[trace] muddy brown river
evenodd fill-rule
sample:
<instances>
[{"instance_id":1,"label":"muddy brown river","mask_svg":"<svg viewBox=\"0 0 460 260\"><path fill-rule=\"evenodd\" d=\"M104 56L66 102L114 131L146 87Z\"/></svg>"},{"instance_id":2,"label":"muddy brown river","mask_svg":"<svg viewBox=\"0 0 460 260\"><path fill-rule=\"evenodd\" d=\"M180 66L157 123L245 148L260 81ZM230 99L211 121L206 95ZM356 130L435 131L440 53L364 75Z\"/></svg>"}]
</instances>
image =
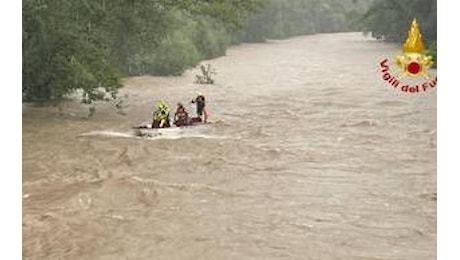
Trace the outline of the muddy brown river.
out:
<instances>
[{"instance_id":1,"label":"muddy brown river","mask_svg":"<svg viewBox=\"0 0 460 260\"><path fill-rule=\"evenodd\" d=\"M215 85L199 86L192 83L197 69L190 70L180 77L140 77L127 79L121 93L125 98L125 114L119 114L107 104L99 104L94 118L86 119L86 108L71 102L64 103L62 110L29 104L23 105L23 169L22 182L23 204L23 259L306 259L409 260L436 259L437 237L436 89L417 94L406 94L385 85L379 79L378 62L385 57L394 58L401 46L366 39L359 32L306 36L261 44L245 44L231 48L224 57L208 61L218 72ZM181 100L192 113L195 109L189 102L199 89L207 96L213 124L187 129L177 129L153 138L134 138L130 127L149 120L154 102L162 99L174 105Z\"/></svg>"}]
</instances>

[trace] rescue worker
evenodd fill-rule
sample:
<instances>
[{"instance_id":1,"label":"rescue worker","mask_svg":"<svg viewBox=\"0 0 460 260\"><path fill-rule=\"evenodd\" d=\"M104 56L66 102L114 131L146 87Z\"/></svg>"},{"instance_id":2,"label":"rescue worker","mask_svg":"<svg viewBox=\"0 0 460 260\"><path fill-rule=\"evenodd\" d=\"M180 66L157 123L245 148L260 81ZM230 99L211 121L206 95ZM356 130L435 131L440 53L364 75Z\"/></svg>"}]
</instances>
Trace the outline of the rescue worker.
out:
<instances>
[{"instance_id":1,"label":"rescue worker","mask_svg":"<svg viewBox=\"0 0 460 260\"><path fill-rule=\"evenodd\" d=\"M153 119L152 128L163 128L170 127L169 117L170 111L169 107L168 106L165 102L162 101L157 103L156 108L156 109L153 115Z\"/></svg>"},{"instance_id":2,"label":"rescue worker","mask_svg":"<svg viewBox=\"0 0 460 260\"><path fill-rule=\"evenodd\" d=\"M205 97L202 92L198 92L197 95L197 97L190 102L196 104L196 111L197 115L200 119L206 123L207 119L207 114L205 110L206 103L205 102ZM204 119L203 117L204 115Z\"/></svg>"},{"instance_id":3,"label":"rescue worker","mask_svg":"<svg viewBox=\"0 0 460 260\"><path fill-rule=\"evenodd\" d=\"M178 106L175 113L174 118L174 124L179 127L181 126L185 126L189 124L189 118L188 113L182 103L178 103L177 106Z\"/></svg>"}]
</instances>

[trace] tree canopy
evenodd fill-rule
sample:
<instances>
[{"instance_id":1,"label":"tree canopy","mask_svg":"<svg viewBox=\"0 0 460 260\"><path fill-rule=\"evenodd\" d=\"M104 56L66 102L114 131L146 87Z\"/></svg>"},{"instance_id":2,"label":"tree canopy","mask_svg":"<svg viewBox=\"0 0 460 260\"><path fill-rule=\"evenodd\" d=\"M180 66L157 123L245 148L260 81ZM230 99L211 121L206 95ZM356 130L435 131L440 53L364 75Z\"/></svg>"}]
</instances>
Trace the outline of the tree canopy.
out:
<instances>
[{"instance_id":1,"label":"tree canopy","mask_svg":"<svg viewBox=\"0 0 460 260\"><path fill-rule=\"evenodd\" d=\"M382 37L390 41L402 42L406 39L408 30L411 22L414 18L417 19L420 25L422 33L426 41L430 43L437 40L437 4L436 0L374 0L368 10L362 18L362 28L364 32L371 33L375 36Z\"/></svg>"},{"instance_id":2,"label":"tree canopy","mask_svg":"<svg viewBox=\"0 0 460 260\"><path fill-rule=\"evenodd\" d=\"M419 19L424 37L430 46L436 46L436 0L430 0L78 0L23 0L22 9L23 87L23 101L58 100L77 91L82 94L82 102L104 99L106 95L115 96L122 77L136 75L179 75L188 68L196 66L200 60L222 56L230 45L242 42L261 42L267 39L279 39L305 34L324 33L362 30L376 36L395 41L402 41L406 34L410 20L415 17Z\"/></svg>"},{"instance_id":3,"label":"tree canopy","mask_svg":"<svg viewBox=\"0 0 460 260\"><path fill-rule=\"evenodd\" d=\"M437 56L437 0L373 0L367 12L362 17L360 21L360 28L366 33L370 33L373 37L380 38L390 41L401 43L405 41L410 24L413 19L417 19L420 26L421 31L430 53L436 62Z\"/></svg>"},{"instance_id":4,"label":"tree canopy","mask_svg":"<svg viewBox=\"0 0 460 260\"><path fill-rule=\"evenodd\" d=\"M216 0L201 1L197 0L83 0L79 1L61 0L24 0L22 13L23 31L23 100L49 100L59 99L76 90L83 90L83 100L93 100L102 98L104 92L115 93L120 84L120 77L124 75L153 74L180 74L184 69L197 63L200 59L222 55L227 41L224 31L241 27L246 16L260 4L260 0L236 0L232 1Z\"/></svg>"}]
</instances>

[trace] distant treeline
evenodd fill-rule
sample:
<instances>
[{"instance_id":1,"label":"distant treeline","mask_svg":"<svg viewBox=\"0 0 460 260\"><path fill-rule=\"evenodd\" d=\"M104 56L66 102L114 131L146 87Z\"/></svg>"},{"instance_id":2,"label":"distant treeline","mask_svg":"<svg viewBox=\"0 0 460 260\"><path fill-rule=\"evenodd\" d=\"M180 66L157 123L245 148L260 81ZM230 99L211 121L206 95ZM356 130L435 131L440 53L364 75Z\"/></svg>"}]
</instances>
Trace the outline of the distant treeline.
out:
<instances>
[{"instance_id":1,"label":"distant treeline","mask_svg":"<svg viewBox=\"0 0 460 260\"><path fill-rule=\"evenodd\" d=\"M436 61L437 29L437 0L373 0L367 12L357 20L360 29L376 38L382 38L386 40L395 42L402 43L406 40L407 35L411 22L415 17L417 19L426 45L429 46L430 53Z\"/></svg>"},{"instance_id":2,"label":"distant treeline","mask_svg":"<svg viewBox=\"0 0 460 260\"><path fill-rule=\"evenodd\" d=\"M368 8L370 0L266 0L263 9L251 16L249 18L242 32L244 42L259 42L268 39L280 39L299 35L353 31L358 29L355 22L356 17L362 16Z\"/></svg>"},{"instance_id":3,"label":"distant treeline","mask_svg":"<svg viewBox=\"0 0 460 260\"><path fill-rule=\"evenodd\" d=\"M22 22L23 74L23 101L58 100L78 89L83 96L82 101L88 102L116 95L122 77L137 75L179 75L188 68L196 66L199 61L224 55L229 46L243 42L262 42L268 39L280 39L298 35L363 30L393 40L401 40L407 31L412 14L419 16L425 37L432 41L436 36L436 2L432 0L374 0L179 0L23 0ZM429 8L420 6L412 2L430 2Z\"/></svg>"}]
</instances>

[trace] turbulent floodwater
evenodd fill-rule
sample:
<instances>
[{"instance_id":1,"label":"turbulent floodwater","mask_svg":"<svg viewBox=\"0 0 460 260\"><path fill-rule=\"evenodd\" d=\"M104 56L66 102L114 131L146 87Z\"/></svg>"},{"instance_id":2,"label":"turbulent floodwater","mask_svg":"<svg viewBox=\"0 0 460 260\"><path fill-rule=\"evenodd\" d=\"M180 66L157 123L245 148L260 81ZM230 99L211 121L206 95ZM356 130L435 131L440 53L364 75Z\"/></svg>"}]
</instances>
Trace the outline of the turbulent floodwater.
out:
<instances>
[{"instance_id":1,"label":"turbulent floodwater","mask_svg":"<svg viewBox=\"0 0 460 260\"><path fill-rule=\"evenodd\" d=\"M23 105L23 259L364 259L436 259L437 207L436 178L436 90L414 95L404 94L384 85L378 78L378 62L385 57L393 58L400 47L367 39L358 33L307 36L261 44L245 44L230 49L226 56L208 62L217 68L216 85L200 88L192 83L196 70L191 70L181 77L140 77L127 80L122 92L127 101L125 115L118 114L107 105L100 105L93 119L83 119L87 110L75 103L66 103L60 114L56 108ZM153 102L162 99L174 104L178 101L188 104L197 89L207 96L214 124L185 130L174 130L155 138L134 138L129 127L149 120Z\"/></svg>"}]
</instances>

